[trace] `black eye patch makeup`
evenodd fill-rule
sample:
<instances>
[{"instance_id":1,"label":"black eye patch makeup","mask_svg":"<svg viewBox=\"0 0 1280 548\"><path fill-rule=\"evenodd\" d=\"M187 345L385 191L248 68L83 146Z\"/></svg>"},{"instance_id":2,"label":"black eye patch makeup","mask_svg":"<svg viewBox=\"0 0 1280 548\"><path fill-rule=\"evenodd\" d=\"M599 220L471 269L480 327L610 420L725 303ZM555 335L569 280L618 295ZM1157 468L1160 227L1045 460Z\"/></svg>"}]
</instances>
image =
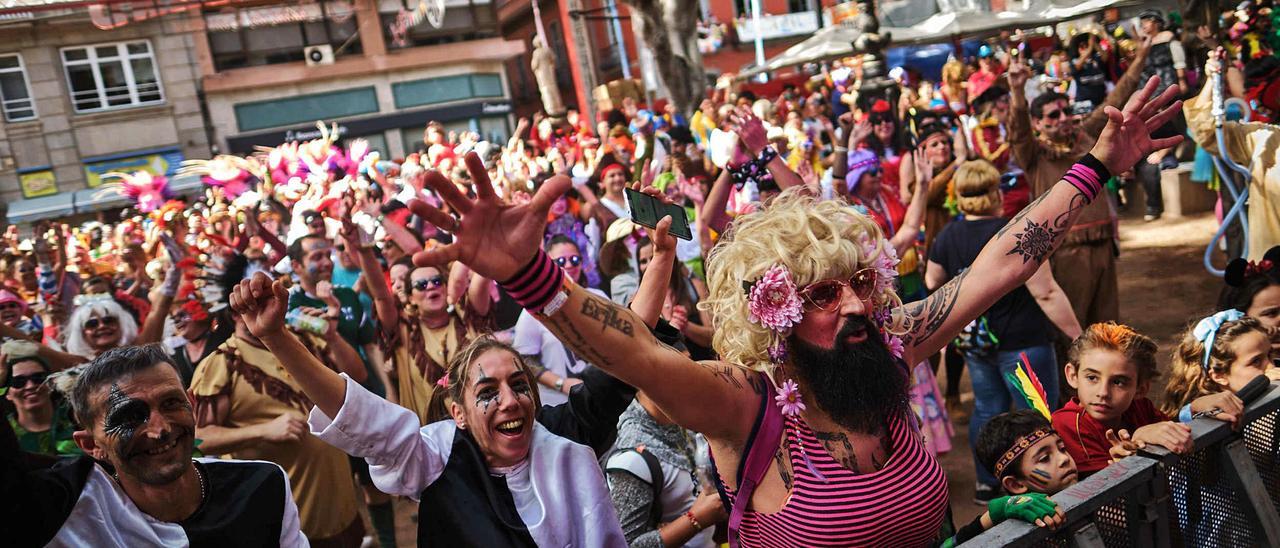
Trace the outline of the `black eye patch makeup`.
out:
<instances>
[{"instance_id":1,"label":"black eye patch makeup","mask_svg":"<svg viewBox=\"0 0 1280 548\"><path fill-rule=\"evenodd\" d=\"M107 397L104 424L104 434L119 439L121 448L128 446L137 430L149 420L150 414L150 406L145 402L129 397L119 388L118 384L113 384Z\"/></svg>"}]
</instances>

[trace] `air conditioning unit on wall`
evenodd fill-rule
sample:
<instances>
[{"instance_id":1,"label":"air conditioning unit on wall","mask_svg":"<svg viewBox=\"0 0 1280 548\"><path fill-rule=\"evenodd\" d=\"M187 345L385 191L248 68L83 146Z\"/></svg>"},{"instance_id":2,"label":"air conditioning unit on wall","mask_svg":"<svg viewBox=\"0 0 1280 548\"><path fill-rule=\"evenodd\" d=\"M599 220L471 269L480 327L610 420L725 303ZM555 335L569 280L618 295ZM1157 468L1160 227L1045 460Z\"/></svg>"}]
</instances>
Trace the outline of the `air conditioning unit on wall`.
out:
<instances>
[{"instance_id":1,"label":"air conditioning unit on wall","mask_svg":"<svg viewBox=\"0 0 1280 548\"><path fill-rule=\"evenodd\" d=\"M324 45L317 45L304 48L304 58L308 66L327 65L333 64L334 58L332 46L326 44Z\"/></svg>"}]
</instances>

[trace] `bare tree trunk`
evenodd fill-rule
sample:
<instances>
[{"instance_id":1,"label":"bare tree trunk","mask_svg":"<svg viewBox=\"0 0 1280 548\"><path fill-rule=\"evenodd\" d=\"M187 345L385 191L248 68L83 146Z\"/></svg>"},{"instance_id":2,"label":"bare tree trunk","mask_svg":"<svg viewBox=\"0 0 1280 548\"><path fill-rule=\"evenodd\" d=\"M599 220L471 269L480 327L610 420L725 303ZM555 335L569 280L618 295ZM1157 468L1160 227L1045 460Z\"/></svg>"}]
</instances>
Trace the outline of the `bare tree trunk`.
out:
<instances>
[{"instance_id":1,"label":"bare tree trunk","mask_svg":"<svg viewBox=\"0 0 1280 548\"><path fill-rule=\"evenodd\" d=\"M652 51L660 78L669 95L669 99L677 111L687 116L691 115L705 90L705 74L697 41L697 29L698 5L696 0L623 0L630 6L633 28L641 36Z\"/></svg>"}]
</instances>

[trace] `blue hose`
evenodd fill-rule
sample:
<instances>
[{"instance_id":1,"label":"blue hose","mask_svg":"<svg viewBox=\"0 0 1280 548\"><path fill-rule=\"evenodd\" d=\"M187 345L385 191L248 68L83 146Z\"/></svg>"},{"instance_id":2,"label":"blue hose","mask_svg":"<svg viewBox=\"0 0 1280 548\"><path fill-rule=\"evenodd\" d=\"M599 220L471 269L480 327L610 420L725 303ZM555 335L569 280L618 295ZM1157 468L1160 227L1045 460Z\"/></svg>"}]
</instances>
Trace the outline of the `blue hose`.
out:
<instances>
[{"instance_id":1,"label":"blue hose","mask_svg":"<svg viewBox=\"0 0 1280 548\"><path fill-rule=\"evenodd\" d=\"M1245 199L1239 199L1240 194L1234 187L1234 183L1228 182L1227 175L1231 175L1226 171L1223 160L1217 157L1213 157L1214 162L1223 180L1223 185L1228 185L1228 190L1235 199L1234 204L1224 216L1223 221L1206 248L1203 260L1206 269L1212 274L1219 277L1223 276L1225 271L1214 267L1211 259L1212 253L1218 241L1222 239L1233 218L1239 217L1243 227L1243 246L1247 250L1248 240L1248 231L1246 215L1244 211ZM1247 187L1243 192L1247 199Z\"/></svg>"},{"instance_id":2,"label":"blue hose","mask_svg":"<svg viewBox=\"0 0 1280 548\"><path fill-rule=\"evenodd\" d=\"M1225 215L1220 226L1206 248L1203 260L1205 268L1212 274L1220 277L1224 275L1224 271L1214 267L1211 260L1212 252L1224 235L1231 222L1236 219L1242 226L1242 248L1248 250L1248 228L1247 215L1243 207L1248 198L1248 183L1252 177L1251 171L1235 162L1230 158L1225 142L1224 129L1225 110L1222 95L1222 75L1220 71L1209 85L1213 85L1213 114L1215 118L1215 135L1219 156L1213 157L1214 164L1218 172L1223 186L1234 200L1233 205ZM1235 174L1241 175L1245 184L1244 189L1237 189Z\"/></svg>"}]
</instances>

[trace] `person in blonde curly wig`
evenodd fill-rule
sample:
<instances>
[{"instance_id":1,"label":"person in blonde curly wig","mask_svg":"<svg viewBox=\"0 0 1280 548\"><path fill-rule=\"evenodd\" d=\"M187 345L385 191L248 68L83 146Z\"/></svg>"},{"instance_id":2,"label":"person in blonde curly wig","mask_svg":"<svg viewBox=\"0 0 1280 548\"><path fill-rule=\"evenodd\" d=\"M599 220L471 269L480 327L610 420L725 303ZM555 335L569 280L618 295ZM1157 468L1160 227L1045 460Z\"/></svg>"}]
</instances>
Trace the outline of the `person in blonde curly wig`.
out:
<instances>
[{"instance_id":1,"label":"person in blonde curly wig","mask_svg":"<svg viewBox=\"0 0 1280 548\"><path fill-rule=\"evenodd\" d=\"M713 313L714 345L725 360L696 362L655 338L640 316L569 281L540 246L549 208L573 184L565 175L550 178L528 204L506 205L493 191L481 158L471 153L466 159L477 193L470 199L438 173L425 179L462 218L456 219L426 202L415 200L408 207L433 226L454 228L455 241L414 256L420 266L459 261L498 284L572 350L612 376L639 389L680 426L705 434L718 472L710 475L729 505L729 539L732 546L926 546L940 539L948 498L947 479L937 461L926 452L905 406L879 410L886 420L867 425L855 408L831 408L825 394L862 390L846 380L894 370L876 382L868 400L885 397L903 375L903 363L917 363L935 353L996 300L1028 280L1061 243L1082 208L1097 197L1110 172L1124 171L1154 149L1177 145L1178 138L1151 140L1147 128L1161 126L1176 110L1171 93L1150 101L1155 79L1121 111L1108 107L1109 123L1092 150L1062 180L994 236L969 269L921 301L900 305L887 294L896 282L895 262L872 224L835 204L814 202L791 177L777 177L784 191L756 213L741 216L708 260L711 282L707 310ZM765 132L754 119L738 114L731 119L743 141L765 146ZM308 391L320 407L343 398L341 383L327 383ZM666 237L672 220L664 217L655 225L655 242ZM768 153L755 159L778 163Z\"/></svg>"},{"instance_id":2,"label":"person in blonde curly wig","mask_svg":"<svg viewBox=\"0 0 1280 548\"><path fill-rule=\"evenodd\" d=\"M778 334L750 320L747 300L743 298L743 281L759 279L770 268L780 265L787 269L796 285L802 287L821 280L837 278L846 279L856 271L872 265L877 256L882 252L883 236L878 227L869 217L857 213L841 201L821 201L793 191L773 202L767 210L747 214L736 219L731 231L726 233L707 258L708 298L698 306L717 320L712 344L723 360L772 376L776 366L768 357L768 347L778 339ZM872 300L880 309L897 307L901 304L891 284L882 284ZM872 255L865 255L863 241L877 242Z\"/></svg>"}]
</instances>

